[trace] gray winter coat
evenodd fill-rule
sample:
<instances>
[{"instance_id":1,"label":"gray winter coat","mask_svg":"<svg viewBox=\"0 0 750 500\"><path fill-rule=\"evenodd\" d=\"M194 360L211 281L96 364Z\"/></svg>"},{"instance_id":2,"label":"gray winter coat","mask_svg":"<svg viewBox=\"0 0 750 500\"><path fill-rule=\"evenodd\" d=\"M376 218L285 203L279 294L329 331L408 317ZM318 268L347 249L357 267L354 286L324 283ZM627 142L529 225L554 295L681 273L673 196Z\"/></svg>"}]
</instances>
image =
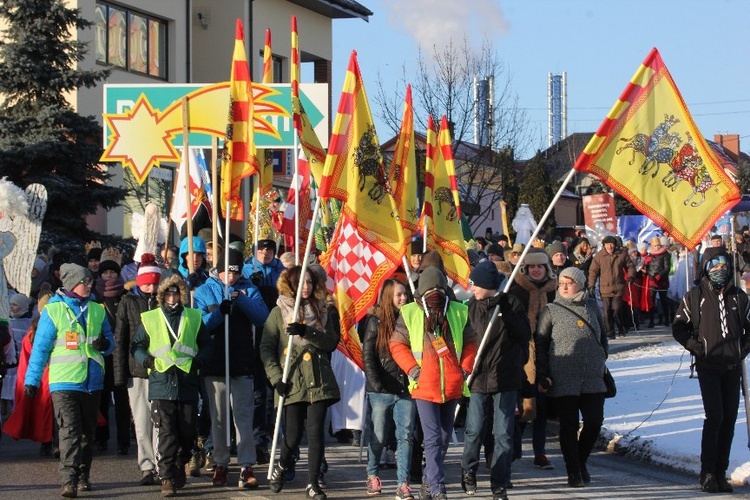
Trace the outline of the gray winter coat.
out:
<instances>
[{"instance_id":1,"label":"gray winter coat","mask_svg":"<svg viewBox=\"0 0 750 500\"><path fill-rule=\"evenodd\" d=\"M585 394L602 393L606 391L603 376L608 347L603 318L595 300L589 297L583 302L575 303L562 297L558 294L554 302L547 305L540 315L535 335L537 380L547 377L552 380L552 386L547 394L551 397L574 396ZM565 305L579 314L595 329L593 336L591 329L577 317L559 305Z\"/></svg>"}]
</instances>

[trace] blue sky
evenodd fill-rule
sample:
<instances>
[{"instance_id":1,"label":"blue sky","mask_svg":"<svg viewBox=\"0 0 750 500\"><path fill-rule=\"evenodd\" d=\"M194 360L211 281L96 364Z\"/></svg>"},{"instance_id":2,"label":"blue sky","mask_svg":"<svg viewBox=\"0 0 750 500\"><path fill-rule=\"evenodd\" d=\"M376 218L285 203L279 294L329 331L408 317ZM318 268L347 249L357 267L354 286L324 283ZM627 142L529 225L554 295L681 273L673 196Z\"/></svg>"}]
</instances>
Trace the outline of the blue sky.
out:
<instances>
[{"instance_id":1,"label":"blue sky","mask_svg":"<svg viewBox=\"0 0 750 500\"><path fill-rule=\"evenodd\" d=\"M405 64L408 76L413 76L418 49L429 50L451 38L459 42L466 38L477 48L485 37L493 43L511 78L512 89L517 95L541 150L547 146L547 73L567 72L568 115L568 133L595 131L653 46L658 49L702 134L710 140L715 133L739 134L742 151L750 151L750 37L747 32L747 23L750 18L750 0L631 0L627 2L599 0L358 0L374 13L369 23L359 20L334 20L333 110L337 104L351 50L356 50L366 88L373 108L378 72L387 80L398 80ZM376 122L380 140L387 140L391 133Z\"/></svg>"}]
</instances>

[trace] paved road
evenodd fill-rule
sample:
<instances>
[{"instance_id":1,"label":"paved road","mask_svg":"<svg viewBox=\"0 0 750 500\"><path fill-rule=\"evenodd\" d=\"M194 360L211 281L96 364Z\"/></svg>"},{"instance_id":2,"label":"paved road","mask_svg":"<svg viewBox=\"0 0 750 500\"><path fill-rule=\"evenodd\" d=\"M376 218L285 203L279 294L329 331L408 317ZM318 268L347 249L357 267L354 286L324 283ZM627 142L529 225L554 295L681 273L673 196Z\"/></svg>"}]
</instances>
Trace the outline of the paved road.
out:
<instances>
[{"instance_id":1,"label":"paved road","mask_svg":"<svg viewBox=\"0 0 750 500\"><path fill-rule=\"evenodd\" d=\"M510 498L543 500L562 499L662 499L690 499L701 496L696 477L620 456L599 452L592 456L589 467L593 483L579 490L566 487L566 476L553 425L548 442L548 455L555 466L554 470L542 471L532 466L530 437L524 440L524 457L513 465L513 480L515 487L510 492ZM38 444L27 441L15 442L5 435L0 443L0 500L22 500L59 498L59 486L56 459L38 457ZM122 457L111 452L95 454L92 475L93 491L81 494L79 498L104 499L160 499L159 486L141 487L136 485L140 475L133 455ZM239 471L235 465L230 470L230 486L218 488L211 485L211 475L205 472L200 478L190 478L188 484L180 493L180 497L191 498L277 500L303 498L306 481L305 474L300 474L279 494L272 494L268 488L264 470L257 471L262 486L256 491L242 490L232 487ZM330 498L350 499L367 498L365 490L365 465L358 463L358 449L329 441L326 454L330 465L327 490ZM612 352L667 340L670 336L666 328L643 331L612 342ZM450 498L466 498L460 488L460 461L461 443L451 446L447 461L448 487ZM488 470L481 466L479 473L479 491L475 499L490 499ZM381 476L384 487L382 498L390 497L396 487L394 470L385 470ZM750 486L736 487L736 493L721 498L750 498ZM306 465L304 451L297 471L304 472Z\"/></svg>"}]
</instances>

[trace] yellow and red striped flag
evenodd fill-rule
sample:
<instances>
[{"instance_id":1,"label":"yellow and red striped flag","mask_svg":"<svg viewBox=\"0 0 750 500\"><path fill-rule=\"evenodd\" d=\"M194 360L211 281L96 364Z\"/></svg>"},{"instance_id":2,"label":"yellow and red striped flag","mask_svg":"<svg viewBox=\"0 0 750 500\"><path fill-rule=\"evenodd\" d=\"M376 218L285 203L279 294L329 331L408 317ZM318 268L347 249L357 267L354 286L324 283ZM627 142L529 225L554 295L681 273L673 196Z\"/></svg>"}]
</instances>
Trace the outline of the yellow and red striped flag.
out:
<instances>
[{"instance_id":1,"label":"yellow and red striped flag","mask_svg":"<svg viewBox=\"0 0 750 500\"><path fill-rule=\"evenodd\" d=\"M291 75L293 123L299 139L300 145L304 151L309 163L312 176L318 186L321 182L326 154L306 112L301 102L299 90L300 68L300 56L296 15L291 18Z\"/></svg>"},{"instance_id":2,"label":"yellow and red striped flag","mask_svg":"<svg viewBox=\"0 0 750 500\"><path fill-rule=\"evenodd\" d=\"M434 154L434 182L432 194L432 204L431 208L433 212L430 222L432 229L428 235L428 245L437 249L443 260L448 277L467 290L470 271L469 262L461 224L459 195L454 162L451 137L446 116L443 116L438 137L438 146Z\"/></svg>"},{"instance_id":3,"label":"yellow and red striped flag","mask_svg":"<svg viewBox=\"0 0 750 500\"><path fill-rule=\"evenodd\" d=\"M393 156L389 172L389 180L404 232L404 236L408 241L419 229L417 191L417 173L415 143L413 110L411 86L407 85L403 116L399 135Z\"/></svg>"},{"instance_id":4,"label":"yellow and red striped flag","mask_svg":"<svg viewBox=\"0 0 750 500\"><path fill-rule=\"evenodd\" d=\"M437 141L437 133L434 122L433 117L429 114L427 124L425 150L425 180L424 197L421 217L419 223L420 230L424 230L425 222L427 225L427 231L431 232L433 213L433 206L434 176L436 157L438 152Z\"/></svg>"},{"instance_id":5,"label":"yellow and red striped flag","mask_svg":"<svg viewBox=\"0 0 750 500\"><path fill-rule=\"evenodd\" d=\"M258 178L260 186L261 197L270 192L273 187L273 157L272 150L260 150L257 155L260 163L260 170ZM263 57L262 83L267 84L273 83L272 60L271 35L270 29L266 29L265 43ZM255 208L256 201L254 198L251 213ZM257 195L257 191L253 196Z\"/></svg>"},{"instance_id":6,"label":"yellow and red striped flag","mask_svg":"<svg viewBox=\"0 0 750 500\"><path fill-rule=\"evenodd\" d=\"M237 19L236 26L235 42L230 79L230 99L227 129L222 155L221 186L221 206L224 216L236 220L242 220L244 214L242 201L240 195L240 186L243 178L256 174L259 170L259 163L255 149L253 123L253 99L249 68L244 45L244 32L241 19ZM230 205L229 214L225 213L227 201Z\"/></svg>"},{"instance_id":7,"label":"yellow and red striped flag","mask_svg":"<svg viewBox=\"0 0 750 500\"><path fill-rule=\"evenodd\" d=\"M323 198L333 197L345 202L329 251L323 255L321 262L328 274L328 288L333 293L341 317L342 339L339 349L362 368L361 345L354 326L374 303L383 282L395 271L405 251L405 240L385 171L379 142L375 130L355 52L352 51L326 159L323 177L318 195Z\"/></svg>"},{"instance_id":8,"label":"yellow and red striped flag","mask_svg":"<svg viewBox=\"0 0 750 500\"><path fill-rule=\"evenodd\" d=\"M693 249L719 218L740 200L739 189L723 169L715 153L699 132L677 88L658 51L654 48L641 65L575 164L574 169L595 175L627 199L639 210L689 249Z\"/></svg>"}]
</instances>

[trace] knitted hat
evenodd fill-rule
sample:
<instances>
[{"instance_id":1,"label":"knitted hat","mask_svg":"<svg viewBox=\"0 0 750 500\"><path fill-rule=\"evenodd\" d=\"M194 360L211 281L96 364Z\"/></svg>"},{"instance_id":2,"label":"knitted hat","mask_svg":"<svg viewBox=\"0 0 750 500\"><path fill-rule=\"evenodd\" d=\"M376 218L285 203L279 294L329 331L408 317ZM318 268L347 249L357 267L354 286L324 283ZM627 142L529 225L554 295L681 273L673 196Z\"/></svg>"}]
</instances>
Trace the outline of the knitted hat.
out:
<instances>
[{"instance_id":1,"label":"knitted hat","mask_svg":"<svg viewBox=\"0 0 750 500\"><path fill-rule=\"evenodd\" d=\"M100 275L106 271L111 270L115 272L119 275L121 272L121 265L122 255L120 251L110 247L101 252L100 258L99 271Z\"/></svg>"},{"instance_id":2,"label":"knitted hat","mask_svg":"<svg viewBox=\"0 0 750 500\"><path fill-rule=\"evenodd\" d=\"M96 248L92 248L87 252L86 259L87 262L91 260L100 260L102 253L102 248L98 248L94 247Z\"/></svg>"},{"instance_id":3,"label":"knitted hat","mask_svg":"<svg viewBox=\"0 0 750 500\"><path fill-rule=\"evenodd\" d=\"M572 266L565 269L560 272L559 278L569 278L573 280L577 285L580 291L586 289L586 277L583 271L575 267Z\"/></svg>"},{"instance_id":4,"label":"knitted hat","mask_svg":"<svg viewBox=\"0 0 750 500\"><path fill-rule=\"evenodd\" d=\"M567 257L567 250L564 244L560 241L555 241L550 245L548 246L546 250L549 257L551 257L558 253L562 253Z\"/></svg>"},{"instance_id":5,"label":"knitted hat","mask_svg":"<svg viewBox=\"0 0 750 500\"><path fill-rule=\"evenodd\" d=\"M502 282L503 280L503 276L498 270L493 261L482 261L470 272L470 283L477 287L489 290L497 290Z\"/></svg>"},{"instance_id":6,"label":"knitted hat","mask_svg":"<svg viewBox=\"0 0 750 500\"><path fill-rule=\"evenodd\" d=\"M439 288L445 290L447 287L447 280L445 275L440 270L435 267L428 267L422 271L419 278L417 291L420 296L423 296L425 292L435 288Z\"/></svg>"},{"instance_id":7,"label":"knitted hat","mask_svg":"<svg viewBox=\"0 0 750 500\"><path fill-rule=\"evenodd\" d=\"M424 248L422 239L416 239L411 242L411 253L412 255L417 254L424 254L424 252L423 248Z\"/></svg>"},{"instance_id":8,"label":"knitted hat","mask_svg":"<svg viewBox=\"0 0 750 500\"><path fill-rule=\"evenodd\" d=\"M221 252L217 265L218 272L220 273L225 271L225 264L227 270L238 273L242 271L242 267L244 263L243 254L229 247L228 251L229 257L227 261L225 252Z\"/></svg>"},{"instance_id":9,"label":"knitted hat","mask_svg":"<svg viewBox=\"0 0 750 500\"><path fill-rule=\"evenodd\" d=\"M25 295L21 293L17 293L10 297L9 301L10 305L14 305L19 307L24 313L29 311L29 307L31 303L31 299Z\"/></svg>"},{"instance_id":10,"label":"knitted hat","mask_svg":"<svg viewBox=\"0 0 750 500\"><path fill-rule=\"evenodd\" d=\"M86 278L92 279L91 271L77 264L67 263L60 266L60 279L62 283L62 288L65 290L72 291L80 282Z\"/></svg>"},{"instance_id":11,"label":"knitted hat","mask_svg":"<svg viewBox=\"0 0 750 500\"><path fill-rule=\"evenodd\" d=\"M155 256L149 253L145 253L141 255L141 262L138 268L136 282L139 287L152 284L157 286L161 278L161 270L156 263Z\"/></svg>"}]
</instances>

